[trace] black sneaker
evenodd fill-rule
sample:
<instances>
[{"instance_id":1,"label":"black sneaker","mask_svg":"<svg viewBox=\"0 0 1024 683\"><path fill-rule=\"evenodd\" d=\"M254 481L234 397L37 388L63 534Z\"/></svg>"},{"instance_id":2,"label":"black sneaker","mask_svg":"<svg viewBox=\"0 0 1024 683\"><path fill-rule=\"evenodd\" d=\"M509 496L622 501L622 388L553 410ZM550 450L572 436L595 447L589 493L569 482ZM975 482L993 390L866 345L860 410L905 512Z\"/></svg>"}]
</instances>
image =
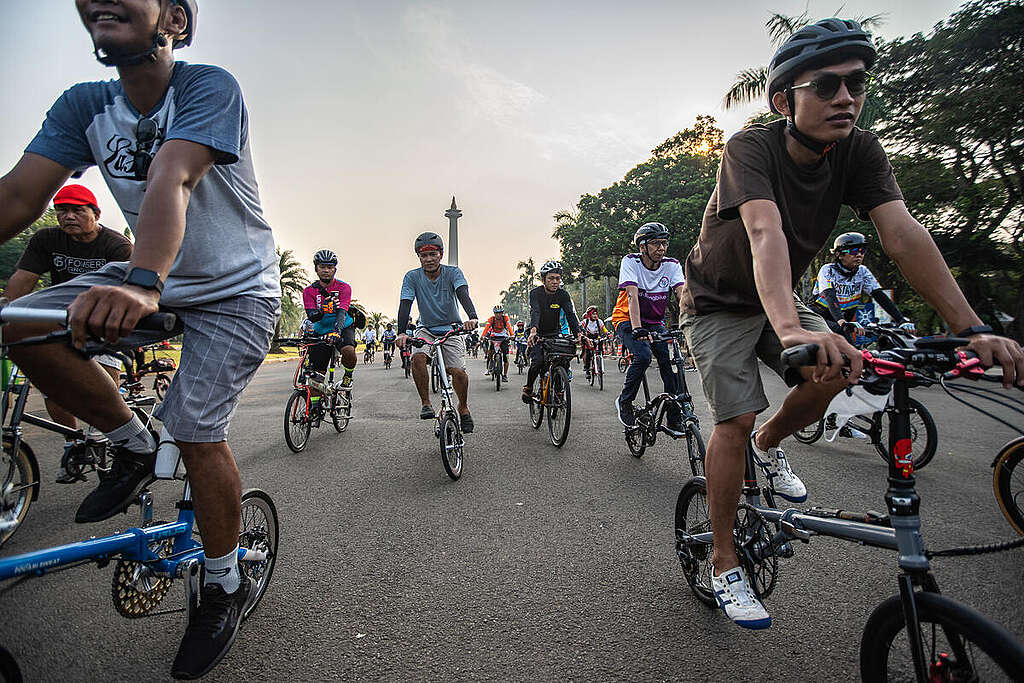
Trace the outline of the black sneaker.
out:
<instances>
[{"instance_id":1,"label":"black sneaker","mask_svg":"<svg viewBox=\"0 0 1024 683\"><path fill-rule=\"evenodd\" d=\"M467 413L460 416L460 424L463 434L468 434L473 432L474 428L474 423L471 415Z\"/></svg>"},{"instance_id":2,"label":"black sneaker","mask_svg":"<svg viewBox=\"0 0 1024 683\"><path fill-rule=\"evenodd\" d=\"M204 676L217 665L228 652L236 637L243 612L254 586L246 576L242 575L239 587L234 593L227 594L220 585L213 583L202 586L199 606L187 626L170 673L174 678L190 680Z\"/></svg>"},{"instance_id":3,"label":"black sneaker","mask_svg":"<svg viewBox=\"0 0 1024 683\"><path fill-rule=\"evenodd\" d=\"M632 402L624 402L620 395L615 402L619 421L626 427L634 427L636 424L636 420L633 407Z\"/></svg>"},{"instance_id":4,"label":"black sneaker","mask_svg":"<svg viewBox=\"0 0 1024 683\"><path fill-rule=\"evenodd\" d=\"M113 454L113 462L109 471L100 475L100 484L82 502L77 511L75 521L79 523L91 523L105 520L126 509L146 486L155 480L154 471L156 453L145 454L137 453L118 447Z\"/></svg>"},{"instance_id":5,"label":"black sneaker","mask_svg":"<svg viewBox=\"0 0 1024 683\"><path fill-rule=\"evenodd\" d=\"M683 422L680 416L671 416L667 418L665 427L671 436L676 437L684 436L686 430Z\"/></svg>"},{"instance_id":6,"label":"black sneaker","mask_svg":"<svg viewBox=\"0 0 1024 683\"><path fill-rule=\"evenodd\" d=\"M431 405L424 405L421 409L420 415L420 419L432 419L436 417L436 415Z\"/></svg>"},{"instance_id":7,"label":"black sneaker","mask_svg":"<svg viewBox=\"0 0 1024 683\"><path fill-rule=\"evenodd\" d=\"M532 401L532 388L528 386L524 386L522 392L522 399L523 403L529 405Z\"/></svg>"}]
</instances>

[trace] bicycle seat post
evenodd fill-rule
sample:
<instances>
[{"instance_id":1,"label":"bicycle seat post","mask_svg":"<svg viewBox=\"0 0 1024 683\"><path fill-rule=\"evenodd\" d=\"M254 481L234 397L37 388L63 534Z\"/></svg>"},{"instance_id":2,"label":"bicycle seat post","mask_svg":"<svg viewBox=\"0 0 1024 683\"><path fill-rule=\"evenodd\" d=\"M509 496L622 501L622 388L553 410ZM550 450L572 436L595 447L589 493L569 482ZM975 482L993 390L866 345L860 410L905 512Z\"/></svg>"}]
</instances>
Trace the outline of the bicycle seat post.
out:
<instances>
[{"instance_id":1,"label":"bicycle seat post","mask_svg":"<svg viewBox=\"0 0 1024 683\"><path fill-rule=\"evenodd\" d=\"M143 489L138 495L137 500L141 509L141 526L145 527L152 523L153 513L153 497L151 493L148 489Z\"/></svg>"}]
</instances>

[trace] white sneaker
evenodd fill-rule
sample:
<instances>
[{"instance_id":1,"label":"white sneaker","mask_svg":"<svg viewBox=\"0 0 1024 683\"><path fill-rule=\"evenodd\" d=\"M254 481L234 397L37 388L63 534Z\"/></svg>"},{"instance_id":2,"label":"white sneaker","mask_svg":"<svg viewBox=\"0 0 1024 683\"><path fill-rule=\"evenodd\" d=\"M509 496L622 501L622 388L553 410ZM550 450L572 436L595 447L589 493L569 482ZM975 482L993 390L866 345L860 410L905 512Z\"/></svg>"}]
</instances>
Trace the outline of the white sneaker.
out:
<instances>
[{"instance_id":1,"label":"white sneaker","mask_svg":"<svg viewBox=\"0 0 1024 683\"><path fill-rule=\"evenodd\" d=\"M756 430L750 437L750 444L753 450L757 464L762 467L768 479L769 485L776 494L792 502L804 502L807 498L807 490L803 483L792 470L782 449L777 447L764 451L758 448L755 442Z\"/></svg>"},{"instance_id":2,"label":"white sneaker","mask_svg":"<svg viewBox=\"0 0 1024 683\"><path fill-rule=\"evenodd\" d=\"M728 618L741 627L749 629L768 629L771 624L771 619L763 605L749 586L745 572L742 568L737 567L717 575L712 571L712 586L717 602Z\"/></svg>"},{"instance_id":3,"label":"white sneaker","mask_svg":"<svg viewBox=\"0 0 1024 683\"><path fill-rule=\"evenodd\" d=\"M855 428L845 425L840 431L840 436L864 440L868 440L868 435L865 433Z\"/></svg>"}]
</instances>

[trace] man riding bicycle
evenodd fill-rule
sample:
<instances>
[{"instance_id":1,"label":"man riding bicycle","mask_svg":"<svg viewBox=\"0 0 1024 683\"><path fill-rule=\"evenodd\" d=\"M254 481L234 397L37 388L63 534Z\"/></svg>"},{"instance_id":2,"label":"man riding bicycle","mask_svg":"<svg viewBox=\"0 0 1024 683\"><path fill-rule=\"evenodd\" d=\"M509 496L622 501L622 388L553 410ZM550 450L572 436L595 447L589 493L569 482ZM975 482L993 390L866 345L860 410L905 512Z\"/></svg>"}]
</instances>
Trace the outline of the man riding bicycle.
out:
<instances>
[{"instance_id":1,"label":"man riding bicycle","mask_svg":"<svg viewBox=\"0 0 1024 683\"><path fill-rule=\"evenodd\" d=\"M502 381L507 382L509 360L508 355L511 336L511 325L509 317L504 312L503 306L499 304L493 307L493 314L486 322L481 334L487 345L485 354L486 360L490 363L494 350L491 340L500 341L500 352L502 356L503 364ZM490 375L490 371L485 369L485 375Z\"/></svg>"},{"instance_id":2,"label":"man riding bicycle","mask_svg":"<svg viewBox=\"0 0 1024 683\"><path fill-rule=\"evenodd\" d=\"M865 333L857 318L858 311L863 308L868 300L873 299L890 315L894 323L911 334L916 331L914 324L906 320L892 300L881 287L872 273L863 263L867 248L866 238L860 232L848 232L838 236L833 243L834 261L821 267L815 283L810 308L821 316L832 330L845 335L852 342Z\"/></svg>"},{"instance_id":3,"label":"man riding bicycle","mask_svg":"<svg viewBox=\"0 0 1024 683\"><path fill-rule=\"evenodd\" d=\"M524 321L521 320L516 322L516 327L513 333L513 340L516 350L516 363L519 364L523 354L527 354L527 344L528 334Z\"/></svg>"},{"instance_id":4,"label":"man riding bicycle","mask_svg":"<svg viewBox=\"0 0 1024 683\"><path fill-rule=\"evenodd\" d=\"M169 440L176 442L189 475L193 506L205 553L204 578L197 610L190 618L170 673L179 678L204 676L229 650L255 584L238 570L241 478L225 437L240 395L266 356L280 311L280 277L272 233L260 206L249 141L249 116L240 87L232 75L219 67L175 62L172 50L192 44L197 18L196 0L135 0L117 3L77 0L77 11L102 64L118 68L118 79L75 85L60 96L14 169L0 179L0 242L9 240L41 215L49 199L72 174L97 166L137 238L130 261L110 263L96 271L20 298L18 307L68 308L74 348L60 344L13 348L10 354L35 385L72 413L101 430L116 447L113 468L77 510L76 522L98 522L120 513L152 480L157 444L144 425L127 407L109 376L81 355L90 334L102 337L108 345L132 349L168 335L132 330L141 318L164 307L176 314L184 329L180 365L156 414ZM8 325L5 342L38 333L38 327Z\"/></svg>"},{"instance_id":5,"label":"man riding bicycle","mask_svg":"<svg viewBox=\"0 0 1024 683\"><path fill-rule=\"evenodd\" d=\"M707 205L698 241L686 259L683 326L716 424L708 442L706 462L707 490L714 540L712 582L719 605L730 619L745 628L767 628L772 621L751 587L735 553L733 528L745 471L745 449L750 445L776 494L791 501L806 500L806 490L779 446L782 439L820 419L834 395L859 378L863 364L859 352L841 335L832 332L821 317L795 299L794 286L832 232L843 203L874 223L884 248L910 282L982 359L983 364L1001 363L1006 383L1024 386L1024 355L1014 341L994 336L968 304L927 231L908 212L890 164L875 134L854 127L863 105L876 50L869 35L854 21L832 18L801 28L778 49L769 66L767 93L771 109L785 118L770 123L750 125L726 143L715 189ZM755 416L769 405L760 381L759 358L792 387L780 409L755 432ZM782 349L806 343L819 345L816 367L785 371L779 357ZM849 379L843 378L844 355L849 362Z\"/></svg>"},{"instance_id":6,"label":"man riding bicycle","mask_svg":"<svg viewBox=\"0 0 1024 683\"><path fill-rule=\"evenodd\" d=\"M458 266L442 265L443 241L437 233L425 232L416 238L413 246L422 267L407 272L404 277L400 295L400 304L397 318L399 330L407 327L413 302L417 303L421 319L414 335L432 342L452 330L452 326L460 323L456 301L461 304L469 319L460 325L469 332L478 325L476 310L469 295L469 285ZM444 362L458 398L461 429L464 434L472 433L474 426L467 402L469 379L465 369L465 354L463 341L453 336L443 343L439 351L444 354ZM428 347L419 347L412 352L412 372L421 403L420 419L434 419L436 415L429 399L430 384L427 369ZM410 335L402 334L395 339L399 348L405 348Z\"/></svg>"},{"instance_id":7,"label":"man riding bicycle","mask_svg":"<svg viewBox=\"0 0 1024 683\"><path fill-rule=\"evenodd\" d=\"M365 347L365 352L372 354L376 348L377 335L376 330L372 327L368 326L363 333L363 340Z\"/></svg>"},{"instance_id":8,"label":"man riding bicycle","mask_svg":"<svg viewBox=\"0 0 1024 683\"><path fill-rule=\"evenodd\" d=\"M567 291L561 288L562 266L559 261L546 261L537 272L543 284L531 290L529 297L530 313L529 335L527 341L530 351L531 364L528 371L526 383L523 388L522 401L528 405L532 399L534 383L544 370L544 359L543 346L537 343L538 338L553 337L563 333L563 316L569 331L576 336L580 336L580 326L570 297Z\"/></svg>"},{"instance_id":9,"label":"man riding bicycle","mask_svg":"<svg viewBox=\"0 0 1024 683\"><path fill-rule=\"evenodd\" d=\"M344 389L351 388L356 364L354 319L349 313L352 296L351 285L335 278L339 259L334 251L322 249L314 253L313 264L318 278L303 290L303 303L308 319L313 323L312 334L324 337L324 343L310 346L307 352L310 365L322 382L334 353L340 353L344 374L338 387ZM311 407L318 408L321 391L311 387Z\"/></svg>"},{"instance_id":10,"label":"man riding bicycle","mask_svg":"<svg viewBox=\"0 0 1024 683\"><path fill-rule=\"evenodd\" d=\"M384 353L394 353L395 341L397 337L393 324L389 323L382 335L381 341Z\"/></svg>"},{"instance_id":11,"label":"man riding bicycle","mask_svg":"<svg viewBox=\"0 0 1024 683\"><path fill-rule=\"evenodd\" d=\"M587 309L581 322L581 327L584 337L591 343L583 345L583 352L582 363L585 369L587 379L590 379L591 353L603 354L603 341L609 334L603 320L599 317L597 306L591 305Z\"/></svg>"},{"instance_id":12,"label":"man riding bicycle","mask_svg":"<svg viewBox=\"0 0 1024 683\"><path fill-rule=\"evenodd\" d=\"M674 395L680 390L670 359L668 343L664 341L651 343L651 332L665 333L664 321L670 294L681 295L685 281L680 261L666 256L670 237L668 229L662 223L652 222L643 225L635 232L633 242L639 253L625 255L620 263L619 292L612 319L617 335L632 355L632 361L627 369L622 391L615 401L620 422L628 428L636 425L633 402L641 385L642 379L654 356L658 358L658 367L667 393ZM678 405L669 402L666 411L666 428L674 434L683 434L682 418Z\"/></svg>"},{"instance_id":13,"label":"man riding bicycle","mask_svg":"<svg viewBox=\"0 0 1024 683\"><path fill-rule=\"evenodd\" d=\"M43 273L49 273L53 285L64 283L81 274L97 270L110 262L126 261L130 259L132 250L131 242L121 234L99 224L100 211L96 198L90 190L82 185L72 184L62 187L52 200L59 227L40 228L31 238L25 250L19 259L3 293L5 299L13 301L31 292ZM75 448L82 443L66 439L59 471L56 482L66 484L85 479L82 475L74 476L68 473L67 466ZM77 429L76 417L46 396L44 405L53 421L71 429ZM120 384L122 361L116 355L104 354L94 358L116 384Z\"/></svg>"}]
</instances>

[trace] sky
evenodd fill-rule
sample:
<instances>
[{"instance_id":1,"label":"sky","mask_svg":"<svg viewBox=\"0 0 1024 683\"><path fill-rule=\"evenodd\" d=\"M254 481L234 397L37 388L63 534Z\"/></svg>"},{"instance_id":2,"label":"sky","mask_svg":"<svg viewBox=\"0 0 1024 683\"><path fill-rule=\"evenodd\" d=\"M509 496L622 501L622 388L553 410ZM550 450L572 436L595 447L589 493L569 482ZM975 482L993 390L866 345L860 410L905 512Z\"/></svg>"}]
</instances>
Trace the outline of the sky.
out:
<instances>
[{"instance_id":1,"label":"sky","mask_svg":"<svg viewBox=\"0 0 1024 683\"><path fill-rule=\"evenodd\" d=\"M557 258L552 215L618 180L665 139L692 125L699 114L712 114L729 137L761 104L723 112L722 96L740 70L766 64L773 51L763 26L772 11L813 17L886 15L880 34L887 39L928 31L961 4L945 0L847 1L789 0L725 2L579 0L498 2L490 0L420 2L312 0L285 3L262 0L201 0L194 46L175 52L179 60L223 66L240 81L250 117L250 137L264 210L281 248L290 249L312 274L311 254L324 247L340 254L339 278L352 284L354 297L375 311L395 316L402 274L418 265L411 244L420 231L438 231L447 241L448 221L443 215L454 195L464 215L459 223L460 261L478 311L489 310L516 275L517 260ZM71 0L5 3L0 79L4 127L0 142L0 175L13 167L57 96L75 82L116 78L116 72L97 63ZM95 168L80 180L98 195L105 225L122 230L126 223Z\"/></svg>"}]
</instances>

